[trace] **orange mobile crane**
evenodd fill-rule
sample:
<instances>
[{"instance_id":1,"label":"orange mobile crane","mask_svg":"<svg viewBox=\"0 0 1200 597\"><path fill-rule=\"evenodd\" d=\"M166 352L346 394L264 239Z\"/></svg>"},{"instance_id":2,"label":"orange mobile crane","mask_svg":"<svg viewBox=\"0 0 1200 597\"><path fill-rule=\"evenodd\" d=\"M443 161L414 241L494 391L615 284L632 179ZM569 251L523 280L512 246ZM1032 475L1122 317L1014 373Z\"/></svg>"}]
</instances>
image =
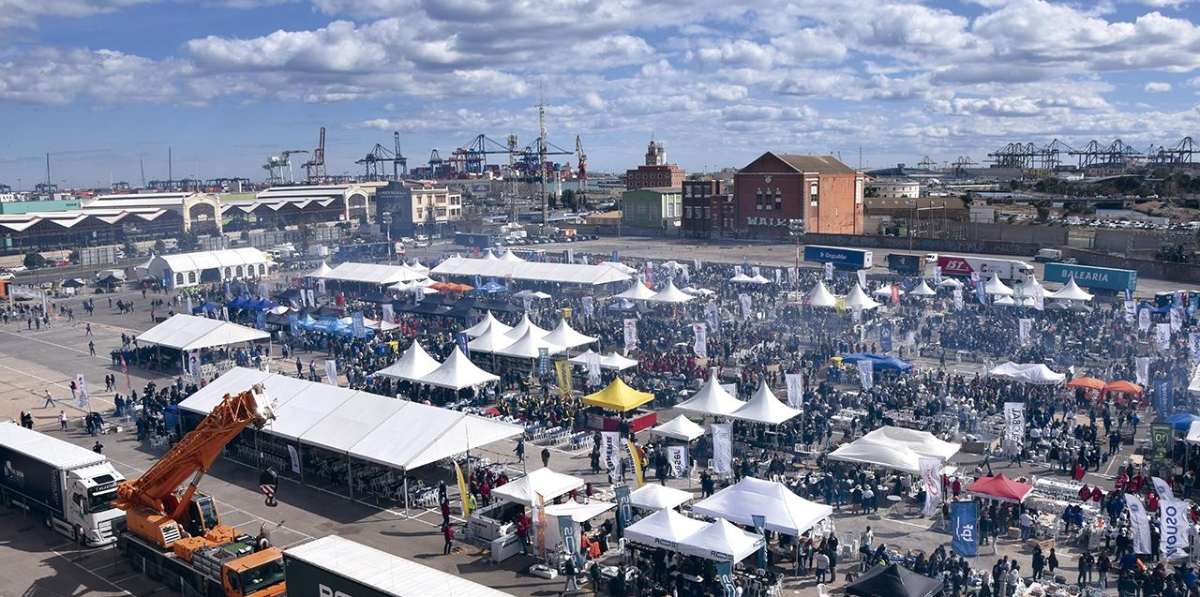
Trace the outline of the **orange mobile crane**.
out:
<instances>
[{"instance_id":1,"label":"orange mobile crane","mask_svg":"<svg viewBox=\"0 0 1200 597\"><path fill-rule=\"evenodd\" d=\"M113 506L126 511L126 529L122 531L118 544L130 560L135 569L190 597L274 597L284 594L284 581L282 551L269 545L264 536L252 537L220 522L213 497L197 492L198 483L230 441L251 424L260 427L274 417L261 386L257 385L247 392L226 396L199 424L138 479L121 482ZM183 487L189 476L192 481Z\"/></svg>"}]
</instances>

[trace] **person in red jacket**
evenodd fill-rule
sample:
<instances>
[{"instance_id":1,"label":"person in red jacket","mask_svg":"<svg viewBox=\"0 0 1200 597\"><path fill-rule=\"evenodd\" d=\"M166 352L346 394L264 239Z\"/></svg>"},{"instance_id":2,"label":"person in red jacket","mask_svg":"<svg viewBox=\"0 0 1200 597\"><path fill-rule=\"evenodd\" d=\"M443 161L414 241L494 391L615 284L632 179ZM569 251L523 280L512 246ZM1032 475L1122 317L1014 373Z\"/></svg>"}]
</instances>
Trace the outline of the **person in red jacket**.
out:
<instances>
[{"instance_id":1,"label":"person in red jacket","mask_svg":"<svg viewBox=\"0 0 1200 597\"><path fill-rule=\"evenodd\" d=\"M1159 499L1157 495L1153 492L1149 492L1147 496L1146 507L1148 512L1158 512L1159 508Z\"/></svg>"},{"instance_id":2,"label":"person in red jacket","mask_svg":"<svg viewBox=\"0 0 1200 597\"><path fill-rule=\"evenodd\" d=\"M1092 501L1096 503L1100 503L1103 499L1104 495L1103 491L1097 486L1092 488L1091 497Z\"/></svg>"},{"instance_id":3,"label":"person in red jacket","mask_svg":"<svg viewBox=\"0 0 1200 597\"><path fill-rule=\"evenodd\" d=\"M444 548L444 555L449 555L451 552L452 543L454 539L454 532L452 526L446 523L443 527L444 541L445 539Z\"/></svg>"}]
</instances>

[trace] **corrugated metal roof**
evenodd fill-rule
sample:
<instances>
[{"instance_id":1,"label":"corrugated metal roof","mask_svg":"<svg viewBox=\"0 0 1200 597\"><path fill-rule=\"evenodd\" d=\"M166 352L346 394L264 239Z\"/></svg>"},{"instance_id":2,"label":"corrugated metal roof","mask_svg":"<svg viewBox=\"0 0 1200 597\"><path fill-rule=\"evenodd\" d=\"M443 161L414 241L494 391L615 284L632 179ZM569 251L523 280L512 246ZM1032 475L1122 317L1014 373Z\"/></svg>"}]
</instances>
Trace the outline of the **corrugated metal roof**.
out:
<instances>
[{"instance_id":1,"label":"corrugated metal roof","mask_svg":"<svg viewBox=\"0 0 1200 597\"><path fill-rule=\"evenodd\" d=\"M857 172L850 168L832 156L785 154L776 154L780 159L800 172L812 172L826 174L853 174Z\"/></svg>"},{"instance_id":2,"label":"corrugated metal roof","mask_svg":"<svg viewBox=\"0 0 1200 597\"><path fill-rule=\"evenodd\" d=\"M402 597L510 597L511 594L420 564L338 536L326 536L304 544L287 549L285 555L350 578L357 582L383 592Z\"/></svg>"},{"instance_id":3,"label":"corrugated metal roof","mask_svg":"<svg viewBox=\"0 0 1200 597\"><path fill-rule=\"evenodd\" d=\"M11 422L0 423L0 444L19 450L31 457L51 465L64 469L72 469L102 463L106 458L87 449L43 433L27 429Z\"/></svg>"}]
</instances>

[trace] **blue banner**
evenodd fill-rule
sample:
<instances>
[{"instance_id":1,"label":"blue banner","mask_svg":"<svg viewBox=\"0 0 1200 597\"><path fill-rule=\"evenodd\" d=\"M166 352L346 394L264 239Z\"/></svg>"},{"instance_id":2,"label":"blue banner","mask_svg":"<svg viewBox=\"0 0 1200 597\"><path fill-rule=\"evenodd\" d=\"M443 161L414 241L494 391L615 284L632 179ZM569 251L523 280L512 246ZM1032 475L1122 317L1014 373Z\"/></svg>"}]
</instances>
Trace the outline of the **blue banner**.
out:
<instances>
[{"instance_id":1,"label":"blue banner","mask_svg":"<svg viewBox=\"0 0 1200 597\"><path fill-rule=\"evenodd\" d=\"M768 570L767 543L765 533L765 515L752 514L751 517L756 533L763 537L764 541L763 546L758 552L758 568Z\"/></svg>"},{"instance_id":2,"label":"blue banner","mask_svg":"<svg viewBox=\"0 0 1200 597\"><path fill-rule=\"evenodd\" d=\"M1174 405L1173 394L1173 380L1170 378L1158 378L1153 381L1154 398L1153 402L1156 413L1159 418L1165 418L1170 415Z\"/></svg>"},{"instance_id":3,"label":"blue banner","mask_svg":"<svg viewBox=\"0 0 1200 597\"><path fill-rule=\"evenodd\" d=\"M579 536L578 527L570 515L558 515L560 537L565 550L568 556L575 557L577 566L581 569L586 562L586 555L581 553L580 547L581 541Z\"/></svg>"},{"instance_id":4,"label":"blue banner","mask_svg":"<svg viewBox=\"0 0 1200 597\"><path fill-rule=\"evenodd\" d=\"M465 356L470 357L470 351L467 334L464 332L458 332L456 335L456 342L459 349Z\"/></svg>"},{"instance_id":5,"label":"blue banner","mask_svg":"<svg viewBox=\"0 0 1200 597\"><path fill-rule=\"evenodd\" d=\"M619 262L619 251L617 250L613 250L611 256L611 260L614 264Z\"/></svg>"},{"instance_id":6,"label":"blue banner","mask_svg":"<svg viewBox=\"0 0 1200 597\"><path fill-rule=\"evenodd\" d=\"M258 310L256 316L256 325L257 329L261 330L265 330L265 310Z\"/></svg>"},{"instance_id":7,"label":"blue banner","mask_svg":"<svg viewBox=\"0 0 1200 597\"><path fill-rule=\"evenodd\" d=\"M1199 309L1200 311L1200 295L1194 294L1189 294L1188 303L1186 312L1189 317L1195 317Z\"/></svg>"},{"instance_id":8,"label":"blue banner","mask_svg":"<svg viewBox=\"0 0 1200 597\"><path fill-rule=\"evenodd\" d=\"M538 375L548 375L550 370L549 361L549 355L548 348L544 347L540 347L538 350Z\"/></svg>"},{"instance_id":9,"label":"blue banner","mask_svg":"<svg viewBox=\"0 0 1200 597\"><path fill-rule=\"evenodd\" d=\"M624 529L628 527L631 523L632 517L632 507L629 487L624 485L620 485L615 488L615 494L617 506L617 516L618 538L623 537Z\"/></svg>"},{"instance_id":10,"label":"blue banner","mask_svg":"<svg viewBox=\"0 0 1200 597\"><path fill-rule=\"evenodd\" d=\"M299 337L300 331L298 319L298 315L295 313L290 313L289 316L289 323L290 335L294 338Z\"/></svg>"},{"instance_id":11,"label":"blue banner","mask_svg":"<svg viewBox=\"0 0 1200 597\"><path fill-rule=\"evenodd\" d=\"M1124 290L1125 296L1125 300L1128 301L1132 301L1133 299L1133 292L1131 289L1127 288Z\"/></svg>"},{"instance_id":12,"label":"blue banner","mask_svg":"<svg viewBox=\"0 0 1200 597\"><path fill-rule=\"evenodd\" d=\"M882 351L886 353L892 351L893 339L893 327L891 321L885 321L882 325L880 331L880 347Z\"/></svg>"},{"instance_id":13,"label":"blue banner","mask_svg":"<svg viewBox=\"0 0 1200 597\"><path fill-rule=\"evenodd\" d=\"M473 286L477 289L481 286L482 286L481 277L479 274L475 274L473 278L473 282L474 282Z\"/></svg>"},{"instance_id":14,"label":"blue banner","mask_svg":"<svg viewBox=\"0 0 1200 597\"><path fill-rule=\"evenodd\" d=\"M965 557L976 557L978 550L978 504L973 501L964 501L951 503L952 537L952 547L954 552Z\"/></svg>"},{"instance_id":15,"label":"blue banner","mask_svg":"<svg viewBox=\"0 0 1200 597\"><path fill-rule=\"evenodd\" d=\"M724 590L725 597L736 597L737 592L737 588L732 575L732 562L719 561L715 563L715 569L717 578Z\"/></svg>"},{"instance_id":16,"label":"blue banner","mask_svg":"<svg viewBox=\"0 0 1200 597\"><path fill-rule=\"evenodd\" d=\"M977 295L978 300L980 304L987 305L987 298L985 285L984 281L981 279L977 281L976 280L975 284Z\"/></svg>"},{"instance_id":17,"label":"blue banner","mask_svg":"<svg viewBox=\"0 0 1200 597\"><path fill-rule=\"evenodd\" d=\"M355 338L364 338L366 335L364 316L363 312L359 311L352 312L352 331Z\"/></svg>"}]
</instances>

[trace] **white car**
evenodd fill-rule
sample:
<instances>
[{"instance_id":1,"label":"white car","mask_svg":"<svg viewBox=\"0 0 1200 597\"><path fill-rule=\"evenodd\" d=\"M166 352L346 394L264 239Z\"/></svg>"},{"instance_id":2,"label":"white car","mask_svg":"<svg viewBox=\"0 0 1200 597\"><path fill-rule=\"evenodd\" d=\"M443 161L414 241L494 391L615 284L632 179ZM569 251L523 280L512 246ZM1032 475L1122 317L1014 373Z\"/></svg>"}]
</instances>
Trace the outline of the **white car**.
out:
<instances>
[{"instance_id":1,"label":"white car","mask_svg":"<svg viewBox=\"0 0 1200 597\"><path fill-rule=\"evenodd\" d=\"M0 271L0 280L11 280L15 279L15 275L10 271Z\"/></svg>"},{"instance_id":2,"label":"white car","mask_svg":"<svg viewBox=\"0 0 1200 597\"><path fill-rule=\"evenodd\" d=\"M27 270L27 267L22 264L18 265L6 268L7 271L12 272L22 272Z\"/></svg>"},{"instance_id":3,"label":"white car","mask_svg":"<svg viewBox=\"0 0 1200 597\"><path fill-rule=\"evenodd\" d=\"M406 236L399 238L399 242L406 244L412 244L414 241L414 239L410 237Z\"/></svg>"},{"instance_id":4,"label":"white car","mask_svg":"<svg viewBox=\"0 0 1200 597\"><path fill-rule=\"evenodd\" d=\"M414 243L414 247L419 248L426 248L432 245L428 240L419 240Z\"/></svg>"}]
</instances>

